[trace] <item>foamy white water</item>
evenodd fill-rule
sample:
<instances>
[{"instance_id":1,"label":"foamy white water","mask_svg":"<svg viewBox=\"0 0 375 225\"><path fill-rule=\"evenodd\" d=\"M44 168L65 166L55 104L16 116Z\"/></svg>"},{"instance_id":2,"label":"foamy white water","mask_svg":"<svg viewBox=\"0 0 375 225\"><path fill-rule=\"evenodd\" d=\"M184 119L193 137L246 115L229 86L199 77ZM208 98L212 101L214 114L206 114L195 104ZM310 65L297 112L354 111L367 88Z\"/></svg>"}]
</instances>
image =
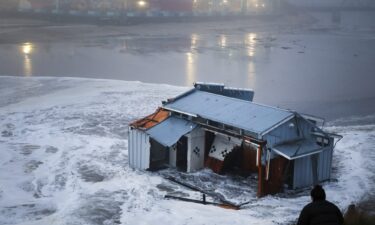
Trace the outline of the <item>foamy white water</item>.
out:
<instances>
[{"instance_id":1,"label":"foamy white water","mask_svg":"<svg viewBox=\"0 0 375 225\"><path fill-rule=\"evenodd\" d=\"M256 200L254 195L247 193L246 199L255 200L238 211L224 209L216 207L163 199L167 192L160 186L165 186L187 194L193 193L164 180L156 173L132 170L127 165L127 125L130 121L154 111L161 101L184 92L188 88L165 85L156 85L137 82L66 78L28 78L0 77L0 224L127 224L131 225L156 223L161 224L283 224L295 221L302 207L309 201L308 190L292 195L269 196ZM366 124L353 126L329 126L329 130L345 136L338 144L334 153L332 181L324 184L329 199L343 209L349 204L360 200L374 187L374 152L370 150L375 148L375 125Z\"/></svg>"}]
</instances>

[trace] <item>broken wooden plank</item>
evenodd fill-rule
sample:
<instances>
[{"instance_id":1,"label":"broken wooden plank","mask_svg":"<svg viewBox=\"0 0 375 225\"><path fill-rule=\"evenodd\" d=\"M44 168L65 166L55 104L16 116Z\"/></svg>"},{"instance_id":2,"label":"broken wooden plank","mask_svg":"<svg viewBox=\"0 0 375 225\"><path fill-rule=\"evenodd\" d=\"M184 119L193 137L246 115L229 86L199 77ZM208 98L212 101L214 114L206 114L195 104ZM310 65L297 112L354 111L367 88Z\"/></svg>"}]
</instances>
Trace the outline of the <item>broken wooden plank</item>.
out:
<instances>
[{"instance_id":1,"label":"broken wooden plank","mask_svg":"<svg viewBox=\"0 0 375 225\"><path fill-rule=\"evenodd\" d=\"M205 205L212 205L224 208L229 209L239 210L240 208L236 206L229 204L221 203L209 202L204 200L206 199L200 200L187 198L175 196L169 195L165 195L164 198L169 199L173 199L188 202L197 203Z\"/></svg>"},{"instance_id":2,"label":"broken wooden plank","mask_svg":"<svg viewBox=\"0 0 375 225\"><path fill-rule=\"evenodd\" d=\"M216 199L217 199L224 204L228 206L230 206L234 208L238 208L239 209L238 205L229 201L217 194L212 192L207 191L195 186L188 183L183 182L178 180L174 177L170 176L165 176L165 179L167 179L173 182L190 189L194 191L200 192Z\"/></svg>"}]
</instances>

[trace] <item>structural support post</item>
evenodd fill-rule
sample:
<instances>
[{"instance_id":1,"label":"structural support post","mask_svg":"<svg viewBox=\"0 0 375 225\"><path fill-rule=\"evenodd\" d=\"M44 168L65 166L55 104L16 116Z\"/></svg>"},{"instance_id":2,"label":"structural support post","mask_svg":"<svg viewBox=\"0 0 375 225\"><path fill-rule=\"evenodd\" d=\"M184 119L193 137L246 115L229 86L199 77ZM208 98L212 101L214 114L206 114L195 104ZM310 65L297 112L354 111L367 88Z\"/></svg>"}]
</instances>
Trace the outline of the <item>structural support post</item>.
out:
<instances>
[{"instance_id":1,"label":"structural support post","mask_svg":"<svg viewBox=\"0 0 375 225\"><path fill-rule=\"evenodd\" d=\"M258 164L258 186L257 197L262 197L264 194L263 174L262 159L261 161L262 155L262 150L263 146L261 145L259 145L258 148L257 160Z\"/></svg>"}]
</instances>

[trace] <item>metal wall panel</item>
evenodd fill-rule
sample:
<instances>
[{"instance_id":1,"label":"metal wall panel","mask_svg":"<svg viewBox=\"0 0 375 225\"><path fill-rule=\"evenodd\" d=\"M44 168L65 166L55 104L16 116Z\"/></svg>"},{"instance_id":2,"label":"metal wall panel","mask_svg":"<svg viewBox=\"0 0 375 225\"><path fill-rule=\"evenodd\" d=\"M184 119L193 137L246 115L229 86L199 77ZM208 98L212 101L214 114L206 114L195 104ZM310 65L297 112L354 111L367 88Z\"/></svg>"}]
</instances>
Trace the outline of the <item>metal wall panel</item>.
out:
<instances>
[{"instance_id":1,"label":"metal wall panel","mask_svg":"<svg viewBox=\"0 0 375 225\"><path fill-rule=\"evenodd\" d=\"M267 142L267 148L271 148L278 144L288 141L292 141L293 140L307 138L305 139L310 139L314 138L315 142L315 138L311 136L311 130L313 126L305 121L304 119L294 117L265 135L264 138ZM274 158L276 154L273 153L270 158ZM291 123L293 123L292 127Z\"/></svg>"},{"instance_id":2,"label":"metal wall panel","mask_svg":"<svg viewBox=\"0 0 375 225\"><path fill-rule=\"evenodd\" d=\"M280 143L287 141L299 139L306 139L310 140L315 141L315 137L311 135L313 125L300 118L296 117L289 120L280 126L273 130L264 137L267 142L267 147L272 147ZM313 185L313 178L311 158L310 156L307 156L294 160L294 169L293 188L300 188L309 186ZM319 182L321 182L330 179L331 174L332 154L333 150L333 146L327 146L318 156L318 178ZM272 154L271 156L273 159L276 154ZM292 122L295 125L291 125Z\"/></svg>"},{"instance_id":3,"label":"metal wall panel","mask_svg":"<svg viewBox=\"0 0 375 225\"><path fill-rule=\"evenodd\" d=\"M294 177L293 188L298 188L307 187L313 185L313 177L311 161L311 157L305 157L294 160ZM333 150L333 146L327 146L318 156L318 182L322 182L330 179L331 173L332 156Z\"/></svg>"},{"instance_id":4,"label":"metal wall panel","mask_svg":"<svg viewBox=\"0 0 375 225\"><path fill-rule=\"evenodd\" d=\"M287 121L282 125L273 130L266 135L265 136L265 140L267 140L267 147L271 148L273 146L286 141L298 139L299 137L296 126L292 127L288 126L292 123L296 124L295 123L295 118L291 118L293 119Z\"/></svg>"},{"instance_id":5,"label":"metal wall panel","mask_svg":"<svg viewBox=\"0 0 375 225\"><path fill-rule=\"evenodd\" d=\"M138 169L148 169L150 165L150 147L149 136L144 132L137 129L133 129L129 128L128 152L129 167L133 168Z\"/></svg>"},{"instance_id":6,"label":"metal wall panel","mask_svg":"<svg viewBox=\"0 0 375 225\"><path fill-rule=\"evenodd\" d=\"M327 147L326 150L325 150L319 154L318 168L318 172L319 180L320 182L328 180L331 178L332 157L333 151L333 146L329 146L331 147Z\"/></svg>"},{"instance_id":7,"label":"metal wall panel","mask_svg":"<svg viewBox=\"0 0 375 225\"><path fill-rule=\"evenodd\" d=\"M293 188L295 189L309 186L313 184L313 178L311 161L311 157L304 157L294 160L294 169Z\"/></svg>"}]
</instances>

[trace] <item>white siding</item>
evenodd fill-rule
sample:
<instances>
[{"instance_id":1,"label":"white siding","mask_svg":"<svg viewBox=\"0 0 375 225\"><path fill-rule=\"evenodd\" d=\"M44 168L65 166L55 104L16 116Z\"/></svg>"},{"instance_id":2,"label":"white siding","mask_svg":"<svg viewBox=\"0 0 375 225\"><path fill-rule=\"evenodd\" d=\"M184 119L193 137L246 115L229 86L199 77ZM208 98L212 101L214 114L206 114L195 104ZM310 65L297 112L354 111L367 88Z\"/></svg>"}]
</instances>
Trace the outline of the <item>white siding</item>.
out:
<instances>
[{"instance_id":1,"label":"white siding","mask_svg":"<svg viewBox=\"0 0 375 225\"><path fill-rule=\"evenodd\" d=\"M199 128L195 128L191 133L187 135L188 137L188 151L187 164L188 162L187 168L187 172L193 172L203 168L204 166L204 154L205 136L205 131Z\"/></svg>"},{"instance_id":2,"label":"white siding","mask_svg":"<svg viewBox=\"0 0 375 225\"><path fill-rule=\"evenodd\" d=\"M149 168L150 164L150 147L149 136L144 132L140 130L133 128L129 128L129 133L128 148L129 154L128 152L129 166L132 168L138 169L142 169L144 170Z\"/></svg>"}]
</instances>

